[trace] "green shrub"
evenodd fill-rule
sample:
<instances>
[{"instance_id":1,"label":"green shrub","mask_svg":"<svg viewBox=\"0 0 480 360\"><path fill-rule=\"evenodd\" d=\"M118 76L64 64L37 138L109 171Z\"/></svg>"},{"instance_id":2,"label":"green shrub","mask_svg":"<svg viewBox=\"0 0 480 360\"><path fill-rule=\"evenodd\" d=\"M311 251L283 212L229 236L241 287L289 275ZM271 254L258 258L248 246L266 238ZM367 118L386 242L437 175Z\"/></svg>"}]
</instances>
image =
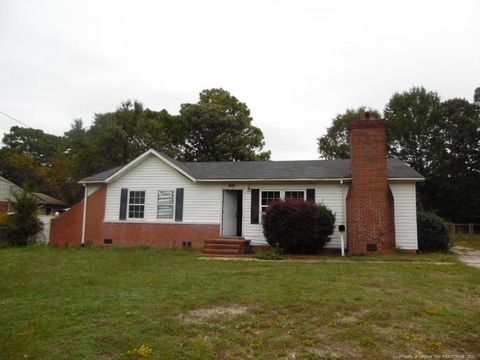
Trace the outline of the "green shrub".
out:
<instances>
[{"instance_id":1,"label":"green shrub","mask_svg":"<svg viewBox=\"0 0 480 360\"><path fill-rule=\"evenodd\" d=\"M417 216L418 247L420 252L448 252L451 246L451 239L449 234L448 227L444 220L432 212L418 211Z\"/></svg>"},{"instance_id":2,"label":"green shrub","mask_svg":"<svg viewBox=\"0 0 480 360\"><path fill-rule=\"evenodd\" d=\"M4 230L4 235L9 245L24 246L34 241L34 236L38 234L43 228L43 224L38 217L38 213L39 203L37 198L33 196L30 192L23 190L14 194L15 201L13 205L13 209L14 213L8 216L6 223L6 227Z\"/></svg>"},{"instance_id":3,"label":"green shrub","mask_svg":"<svg viewBox=\"0 0 480 360\"><path fill-rule=\"evenodd\" d=\"M263 227L265 236L269 244L273 247L280 247L285 253L294 254L313 254L318 253L329 240L334 228L335 216L329 208L322 204L316 204L310 201L296 200L280 200L272 203L267 209L263 217Z\"/></svg>"},{"instance_id":4,"label":"green shrub","mask_svg":"<svg viewBox=\"0 0 480 360\"><path fill-rule=\"evenodd\" d=\"M282 260L282 255L281 257L282 252L281 250L276 248L273 248L269 250L265 250L257 251L254 256L258 259L265 260Z\"/></svg>"}]
</instances>

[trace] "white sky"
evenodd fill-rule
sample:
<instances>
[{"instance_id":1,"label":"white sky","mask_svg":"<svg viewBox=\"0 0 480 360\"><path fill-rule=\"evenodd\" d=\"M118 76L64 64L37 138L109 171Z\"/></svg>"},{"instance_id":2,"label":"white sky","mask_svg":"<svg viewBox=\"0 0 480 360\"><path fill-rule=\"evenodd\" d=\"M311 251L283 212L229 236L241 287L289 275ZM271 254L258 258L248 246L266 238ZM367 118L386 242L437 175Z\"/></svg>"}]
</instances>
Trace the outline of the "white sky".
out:
<instances>
[{"instance_id":1,"label":"white sky","mask_svg":"<svg viewBox=\"0 0 480 360\"><path fill-rule=\"evenodd\" d=\"M317 159L316 138L323 133L333 117L347 108L364 105L382 109L393 93L422 85L428 89L438 91L443 98L461 97L472 101L474 89L480 85L480 4L479 0L433 1L302 1L244 1L117 1L46 1L0 0L0 110L47 132L60 135L69 129L74 118L82 118L87 125L91 124L94 113L112 111L126 98L138 99L153 110L167 109L171 114L177 114L181 103L197 101L199 92L205 88L222 87L247 104L251 110L255 125L263 129L267 149L272 150L273 159ZM0 135L17 123L0 114Z\"/></svg>"}]
</instances>

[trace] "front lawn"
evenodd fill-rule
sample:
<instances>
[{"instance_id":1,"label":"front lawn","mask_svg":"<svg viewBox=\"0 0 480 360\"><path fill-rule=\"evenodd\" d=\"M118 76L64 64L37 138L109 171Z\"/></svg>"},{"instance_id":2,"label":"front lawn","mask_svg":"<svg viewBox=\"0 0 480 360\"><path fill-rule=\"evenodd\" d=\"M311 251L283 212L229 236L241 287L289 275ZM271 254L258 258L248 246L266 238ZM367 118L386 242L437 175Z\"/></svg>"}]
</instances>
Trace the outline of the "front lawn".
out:
<instances>
[{"instance_id":1,"label":"front lawn","mask_svg":"<svg viewBox=\"0 0 480 360\"><path fill-rule=\"evenodd\" d=\"M0 359L120 359L139 358L162 359L320 359L324 358L367 359L385 359L404 355L465 354L480 356L480 271L457 262L453 255L407 257L400 255L383 261L381 257L343 259L322 257L319 262L296 262L224 261L199 259L198 252L143 249L58 249L43 247L32 247L21 249L0 249Z\"/></svg>"}]
</instances>

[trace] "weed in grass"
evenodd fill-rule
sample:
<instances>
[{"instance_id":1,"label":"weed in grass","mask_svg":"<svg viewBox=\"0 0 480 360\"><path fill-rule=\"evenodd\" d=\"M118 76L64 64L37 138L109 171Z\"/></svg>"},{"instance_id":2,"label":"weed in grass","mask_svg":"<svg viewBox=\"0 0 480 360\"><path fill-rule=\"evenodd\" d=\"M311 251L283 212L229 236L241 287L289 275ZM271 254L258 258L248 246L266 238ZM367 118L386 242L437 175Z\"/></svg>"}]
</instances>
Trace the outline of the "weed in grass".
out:
<instances>
[{"instance_id":1,"label":"weed in grass","mask_svg":"<svg viewBox=\"0 0 480 360\"><path fill-rule=\"evenodd\" d=\"M304 339L302 342L303 345L309 347L315 346L314 345L314 341L311 339Z\"/></svg>"},{"instance_id":2,"label":"weed in grass","mask_svg":"<svg viewBox=\"0 0 480 360\"><path fill-rule=\"evenodd\" d=\"M127 352L126 354L128 359L133 359L146 358L150 357L151 353L152 353L153 349L145 345L142 345L138 347L128 351Z\"/></svg>"}]
</instances>

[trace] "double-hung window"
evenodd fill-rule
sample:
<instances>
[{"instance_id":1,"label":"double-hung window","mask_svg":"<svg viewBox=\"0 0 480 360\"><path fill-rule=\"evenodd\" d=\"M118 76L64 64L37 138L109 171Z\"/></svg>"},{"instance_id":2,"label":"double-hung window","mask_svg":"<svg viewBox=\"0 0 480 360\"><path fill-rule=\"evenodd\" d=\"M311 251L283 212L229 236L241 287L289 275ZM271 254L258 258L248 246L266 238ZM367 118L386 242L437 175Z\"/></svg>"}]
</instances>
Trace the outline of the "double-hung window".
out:
<instances>
[{"instance_id":1,"label":"double-hung window","mask_svg":"<svg viewBox=\"0 0 480 360\"><path fill-rule=\"evenodd\" d=\"M281 199L289 200L290 199L301 200L305 200L305 190L281 190L279 191L261 191L261 214L264 214L265 211L270 205L273 201Z\"/></svg>"},{"instance_id":2,"label":"double-hung window","mask_svg":"<svg viewBox=\"0 0 480 360\"><path fill-rule=\"evenodd\" d=\"M157 214L157 219L173 220L174 212L174 190L161 190L163 191L158 191Z\"/></svg>"},{"instance_id":3,"label":"double-hung window","mask_svg":"<svg viewBox=\"0 0 480 360\"><path fill-rule=\"evenodd\" d=\"M299 199L304 200L305 198L304 193L305 195L304 191L285 191L285 199Z\"/></svg>"},{"instance_id":4,"label":"double-hung window","mask_svg":"<svg viewBox=\"0 0 480 360\"><path fill-rule=\"evenodd\" d=\"M144 218L145 208L145 191L130 191L129 193L128 210L128 217L131 218Z\"/></svg>"},{"instance_id":5,"label":"double-hung window","mask_svg":"<svg viewBox=\"0 0 480 360\"><path fill-rule=\"evenodd\" d=\"M280 191L262 191L261 194L261 205L262 215L266 209L274 201L280 199Z\"/></svg>"}]
</instances>

